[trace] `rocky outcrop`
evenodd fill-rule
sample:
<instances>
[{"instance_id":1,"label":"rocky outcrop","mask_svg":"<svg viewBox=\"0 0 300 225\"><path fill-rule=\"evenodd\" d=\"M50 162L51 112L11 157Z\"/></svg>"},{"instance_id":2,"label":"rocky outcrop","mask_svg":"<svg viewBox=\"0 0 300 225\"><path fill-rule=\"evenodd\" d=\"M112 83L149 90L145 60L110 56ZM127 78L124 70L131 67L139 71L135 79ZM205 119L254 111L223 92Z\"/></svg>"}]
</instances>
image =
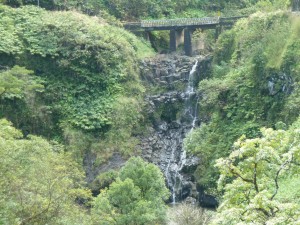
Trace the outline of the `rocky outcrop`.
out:
<instances>
[{"instance_id":1,"label":"rocky outcrop","mask_svg":"<svg viewBox=\"0 0 300 225\"><path fill-rule=\"evenodd\" d=\"M147 108L147 114L151 125L148 129L148 135L141 138L141 146L143 158L159 166L165 175L167 184L172 192L172 196L170 200L173 202L182 200L189 196L196 197L192 174L199 162L198 158L187 155L183 148L183 139L190 130L199 125L200 121L197 117L198 113L197 103L198 97L195 90L196 90L199 80L205 76L210 64L210 57L206 57L200 56L196 57L174 56L160 56L154 59L146 60L141 64L142 78L150 93L146 96Z\"/></svg>"},{"instance_id":2,"label":"rocky outcrop","mask_svg":"<svg viewBox=\"0 0 300 225\"><path fill-rule=\"evenodd\" d=\"M210 66L211 58L201 56L195 57L191 57L171 55L160 55L154 58L146 60L141 63L141 76L148 93L145 98L147 105L145 114L148 119L148 126L146 134L140 138L141 142L139 147L142 151L142 158L159 166L166 177L166 182L172 193L170 200L172 202L180 201L189 197L189 199L200 199L193 178L193 173L199 163L199 158L187 155L183 148L183 140L190 131L195 127L199 125L201 120L197 117L198 113L198 98L196 90L200 79L205 78L209 70ZM105 164L97 165L96 157L92 152L85 153L84 162L88 183L92 183L98 174L114 169L118 169L126 162L119 153L114 153Z\"/></svg>"},{"instance_id":3,"label":"rocky outcrop","mask_svg":"<svg viewBox=\"0 0 300 225\"><path fill-rule=\"evenodd\" d=\"M215 209L217 208L219 204L217 198L215 196L211 195L205 193L205 189L203 187L197 186L198 196L198 201L200 206L206 208L210 208Z\"/></svg>"},{"instance_id":4,"label":"rocky outcrop","mask_svg":"<svg viewBox=\"0 0 300 225\"><path fill-rule=\"evenodd\" d=\"M217 199L213 196L208 194L200 193L199 196L199 203L201 207L207 208L211 208L216 209L218 207L218 203Z\"/></svg>"},{"instance_id":5,"label":"rocky outcrop","mask_svg":"<svg viewBox=\"0 0 300 225\"><path fill-rule=\"evenodd\" d=\"M278 72L280 73L273 73L268 79L268 84L269 94L271 95L275 95L279 93L283 93L290 94L292 91L293 81L292 77L283 72Z\"/></svg>"},{"instance_id":6,"label":"rocky outcrop","mask_svg":"<svg viewBox=\"0 0 300 225\"><path fill-rule=\"evenodd\" d=\"M104 164L98 165L97 161L97 157L95 153L89 152L87 152L84 157L84 167L86 174L86 181L89 183L93 182L96 177L100 174L106 172L110 170L117 170L122 167L125 163L125 161L121 155L120 153L114 153Z\"/></svg>"}]
</instances>

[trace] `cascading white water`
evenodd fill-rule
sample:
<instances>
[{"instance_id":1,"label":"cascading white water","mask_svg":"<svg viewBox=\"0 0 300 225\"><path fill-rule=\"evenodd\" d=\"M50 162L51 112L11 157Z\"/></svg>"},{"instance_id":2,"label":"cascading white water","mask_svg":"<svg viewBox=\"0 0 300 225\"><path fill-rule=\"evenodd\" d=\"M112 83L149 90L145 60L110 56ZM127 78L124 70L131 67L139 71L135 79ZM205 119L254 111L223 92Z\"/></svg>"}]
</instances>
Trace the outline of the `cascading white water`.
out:
<instances>
[{"instance_id":1,"label":"cascading white water","mask_svg":"<svg viewBox=\"0 0 300 225\"><path fill-rule=\"evenodd\" d=\"M197 118L197 107L198 97L194 105L192 102L192 97L196 94L194 90L194 75L196 71L198 65L198 61L197 59L191 70L189 74L188 85L188 86L185 93L186 97L186 106L185 113L188 113L188 115L191 119L192 123L191 124L192 127L190 128L192 129L195 127Z\"/></svg>"},{"instance_id":2,"label":"cascading white water","mask_svg":"<svg viewBox=\"0 0 300 225\"><path fill-rule=\"evenodd\" d=\"M145 159L159 166L165 176L167 185L171 193L169 201L175 203L179 202L190 196L190 197L197 198L196 186L193 177L193 173L200 161L196 156L187 155L183 148L183 141L186 136L193 128L197 127L199 121L197 117L198 112L197 105L198 98L196 88L197 84L200 79L199 69L201 68L201 73L206 74L206 69L210 62L210 58L199 56L195 58L175 55L177 56L160 57L157 61L150 60L143 63L144 72L142 76L149 85L159 89L159 91L147 96L146 100L148 104L148 113L152 126L148 128L149 133L141 140L141 144L142 154Z\"/></svg>"},{"instance_id":3,"label":"cascading white water","mask_svg":"<svg viewBox=\"0 0 300 225\"><path fill-rule=\"evenodd\" d=\"M183 177L180 173L184 166L187 158L186 154L181 145L178 149L176 145L172 147L171 155L166 168L165 173L167 179L167 183L169 187L172 192L172 204L175 204L177 199L175 198L181 198L182 185ZM188 132L192 130L196 126L197 116L197 104L198 98L195 102L195 96L196 94L194 88L195 84L194 83L194 76L196 72L198 64L198 59L195 63L190 71L188 79L188 84L185 92L184 93L185 104L184 115L187 119L188 123ZM179 153L175 151L179 149L181 150L179 159L176 163L176 156Z\"/></svg>"}]
</instances>

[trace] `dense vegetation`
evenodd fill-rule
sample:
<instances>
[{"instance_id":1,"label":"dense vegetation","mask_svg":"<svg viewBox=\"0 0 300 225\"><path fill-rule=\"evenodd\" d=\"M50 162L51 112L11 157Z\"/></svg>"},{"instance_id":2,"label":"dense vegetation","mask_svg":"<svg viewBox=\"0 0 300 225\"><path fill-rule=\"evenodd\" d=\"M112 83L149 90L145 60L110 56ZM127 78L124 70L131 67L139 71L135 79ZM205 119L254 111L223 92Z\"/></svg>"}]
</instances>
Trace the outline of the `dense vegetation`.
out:
<instances>
[{"instance_id":1,"label":"dense vegetation","mask_svg":"<svg viewBox=\"0 0 300 225\"><path fill-rule=\"evenodd\" d=\"M3 84L1 98L1 116L5 116L26 133L32 133L67 142L74 153L80 156L80 152L76 152L76 148L80 150L82 145L76 137L81 136L85 137L85 146L91 145L95 151L100 150L96 140L100 137L106 142L107 156L114 151L116 139L121 143L123 153L129 155L133 148L135 141L131 136L133 129L138 130L136 126L140 118L141 102L143 87L139 84L138 75L137 61L145 52L151 54L151 50L133 35L126 32L121 28L110 26L103 20L96 18L92 18L73 12L50 12L34 7L27 7L16 9L0 6L1 20L0 24L1 32L0 56L4 79L11 79ZM129 108L128 104L136 107ZM38 91L40 95L34 95ZM19 93L22 89L24 93ZM115 132L105 132L111 130ZM113 135L118 132L118 136Z\"/></svg>"},{"instance_id":2,"label":"dense vegetation","mask_svg":"<svg viewBox=\"0 0 300 225\"><path fill-rule=\"evenodd\" d=\"M89 199L90 195L89 191L84 189L82 185L83 173L74 162L69 154L65 154L62 146L55 142L50 143L39 137L33 136L29 136L25 139L20 131L13 128L7 120L2 119L0 122L1 127L0 134L0 171L1 179L0 183L1 187L0 196L0 224L80 224L85 223L85 219L84 211L80 206L75 204L75 200L79 198Z\"/></svg>"},{"instance_id":3,"label":"dense vegetation","mask_svg":"<svg viewBox=\"0 0 300 225\"><path fill-rule=\"evenodd\" d=\"M146 163L140 158L133 157L127 161L126 165L122 168L117 179L110 185L108 189L103 190L97 197L94 203L94 207L92 212L96 220L94 224L115 224L119 225L132 224L163 224L165 220L166 206L163 200L167 200L169 196L169 192L165 185L163 175L159 168L153 164Z\"/></svg>"},{"instance_id":4,"label":"dense vegetation","mask_svg":"<svg viewBox=\"0 0 300 225\"><path fill-rule=\"evenodd\" d=\"M189 137L186 143L188 149L195 153L200 153L207 163L220 157L228 155L233 142L242 135L246 135L247 139L261 136L260 127L264 126L279 129L283 129L297 119L297 98L299 74L298 61L298 47L299 19L284 13L277 13L263 14L259 13L241 21L231 30L222 34L216 45L212 79L201 81L199 88L203 99L201 102L202 116L211 118L210 122L203 125ZM203 185L212 184L216 176L213 164L202 166L208 170L199 168L199 176Z\"/></svg>"},{"instance_id":5,"label":"dense vegetation","mask_svg":"<svg viewBox=\"0 0 300 225\"><path fill-rule=\"evenodd\" d=\"M162 173L155 165L144 162L141 158L131 158L122 169L115 181L111 183L107 189L102 190L101 194L93 200L89 190L84 188L83 175L79 165L75 163L69 153L65 153L63 146L55 142L50 143L42 138L30 135L25 139L20 131L13 128L7 120L3 119L0 122L1 127L0 136L0 173L1 177L0 206L0 224L7 224L90 224L144 224L155 221L161 224L165 219L166 207L163 200L167 199L169 193L165 185ZM92 207L91 214L86 213L88 207Z\"/></svg>"},{"instance_id":6,"label":"dense vegetation","mask_svg":"<svg viewBox=\"0 0 300 225\"><path fill-rule=\"evenodd\" d=\"M216 16L218 11L222 11L223 15L234 15L249 14L259 10L265 10L269 11L275 9L280 9L285 8L291 4L289 0L221 0L216 1L202 0L154 0L84 0L71 0L67 1L63 0L50 1L46 0L1 0L0 2L14 7L18 7L26 5L32 5L39 6L48 10L77 10L89 15L98 15L109 19L111 23L116 22L115 18L123 21L134 20L149 18L153 19L158 18L194 17L207 15Z\"/></svg>"},{"instance_id":7,"label":"dense vegetation","mask_svg":"<svg viewBox=\"0 0 300 225\"><path fill-rule=\"evenodd\" d=\"M118 171L108 171L100 174L92 184L86 185L82 164L85 154L92 154L96 159L93 166L97 167L107 161L116 152L126 159L139 154L137 136L145 132L144 94L145 90L139 79L139 62L142 58L153 55L154 51L148 43L123 29L120 21L127 20L205 16L216 15L220 9L224 15L238 15L254 13L248 18L242 19L231 29L223 32L213 47L212 75L200 82L198 91L201 96L199 117L202 121L201 127L196 129L185 139L185 146L189 153L200 157L201 162L195 173L196 182L208 191L218 195L221 203L215 217L209 216L211 224L298 224L300 216L299 174L300 147L299 138L300 76L300 18L296 15L278 10L290 6L292 2L283 0L237 0L219 1L213 4L207 0L168 1L146 0L139 1L125 0L50 1L42 0L0 0L0 203L0 224L166 224L166 202L169 196L163 176L157 167L134 156ZM185 205L178 216L178 221L184 221L194 215L193 224L206 220L206 215ZM156 33L157 39L166 33Z\"/></svg>"},{"instance_id":8,"label":"dense vegetation","mask_svg":"<svg viewBox=\"0 0 300 225\"><path fill-rule=\"evenodd\" d=\"M262 128L261 133L261 138L245 139L245 136L240 138L237 142L234 143L233 150L227 158L218 159L216 165L219 169L221 173L219 180L219 187L224 188L225 192L223 196L223 201L215 220L213 224L236 224L240 223L277 224L296 224L300 217L299 208L299 199L289 193L290 189L286 182L289 179L299 179L299 162L300 158L299 137L299 119L288 131ZM289 198L283 197L285 195Z\"/></svg>"},{"instance_id":9,"label":"dense vegetation","mask_svg":"<svg viewBox=\"0 0 300 225\"><path fill-rule=\"evenodd\" d=\"M298 219L299 198L294 198L293 194L288 192L292 189L299 169L299 153L298 136L299 122L293 123L298 120L299 114L298 103L298 89L300 75L299 66L299 33L300 21L298 17L285 12L265 13L254 14L250 18L240 20L234 28L222 34L215 47L212 78L200 81L199 90L202 96L201 105L202 118L210 118L207 122L190 134L185 143L187 150L202 157L202 162L196 172L198 183L216 193L216 185L215 181L220 175L219 184L222 202L214 224L247 224L251 222L261 224L294 224Z\"/></svg>"}]
</instances>

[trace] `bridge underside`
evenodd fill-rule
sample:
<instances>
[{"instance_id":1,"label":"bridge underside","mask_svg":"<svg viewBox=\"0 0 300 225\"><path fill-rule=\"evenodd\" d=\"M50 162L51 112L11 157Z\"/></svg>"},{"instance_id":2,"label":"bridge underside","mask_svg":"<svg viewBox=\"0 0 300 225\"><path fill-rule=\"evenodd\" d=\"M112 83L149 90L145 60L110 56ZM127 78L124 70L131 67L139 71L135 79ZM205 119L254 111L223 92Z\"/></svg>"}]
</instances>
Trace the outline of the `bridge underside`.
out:
<instances>
[{"instance_id":1,"label":"bridge underside","mask_svg":"<svg viewBox=\"0 0 300 225\"><path fill-rule=\"evenodd\" d=\"M169 43L170 51L176 51L178 45L184 43L184 50L186 55L191 56L192 54L192 35L195 30L200 28L201 30L212 29L216 29L216 37L218 36L220 31L220 27L225 26L229 26L233 24L237 19L244 18L243 17L238 17L222 18L218 17L196 18L189 19L189 18L176 19L164 20L156 20L136 22L132 23L128 23L124 25L125 28L130 30L152 32L150 31L165 30L170 30L170 41Z\"/></svg>"},{"instance_id":2,"label":"bridge underside","mask_svg":"<svg viewBox=\"0 0 300 225\"><path fill-rule=\"evenodd\" d=\"M213 25L211 25L203 27L204 26L191 26L187 28L188 27L178 27L171 29L170 30L170 40L169 45L171 53L172 52L176 51L177 47L181 44L184 43L184 49L185 53L187 56L191 56L192 54L192 39L193 33L197 28L201 28L202 30L207 29L216 29L217 24Z\"/></svg>"},{"instance_id":3,"label":"bridge underside","mask_svg":"<svg viewBox=\"0 0 300 225\"><path fill-rule=\"evenodd\" d=\"M146 27L142 27L143 30L147 31L164 30L178 30L187 29L194 30L198 28L205 30L206 29L215 29L216 26L220 24L218 23L214 23L212 24L194 25L176 26L160 26Z\"/></svg>"}]
</instances>

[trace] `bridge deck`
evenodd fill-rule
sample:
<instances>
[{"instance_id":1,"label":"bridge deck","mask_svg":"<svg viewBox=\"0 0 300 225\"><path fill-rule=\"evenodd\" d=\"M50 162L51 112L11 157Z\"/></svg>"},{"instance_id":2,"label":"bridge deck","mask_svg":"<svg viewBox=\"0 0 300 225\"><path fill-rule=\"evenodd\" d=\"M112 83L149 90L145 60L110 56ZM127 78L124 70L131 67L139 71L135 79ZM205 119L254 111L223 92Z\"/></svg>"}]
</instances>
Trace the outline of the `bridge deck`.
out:
<instances>
[{"instance_id":1,"label":"bridge deck","mask_svg":"<svg viewBox=\"0 0 300 225\"><path fill-rule=\"evenodd\" d=\"M215 17L193 18L184 18L174 19L152 20L143 20L139 22L130 22L124 23L124 27L127 29L132 30L143 30L147 31L156 30L170 30L174 29L191 28L198 28L209 29L214 28L218 25L223 25L232 24L237 20L247 16L238 16L236 17Z\"/></svg>"},{"instance_id":2,"label":"bridge deck","mask_svg":"<svg viewBox=\"0 0 300 225\"><path fill-rule=\"evenodd\" d=\"M142 20L141 22L141 26L142 28L159 27L179 27L188 26L207 25L212 25L219 24L219 17L206 17L204 18L183 18L179 19L159 20Z\"/></svg>"},{"instance_id":3,"label":"bridge deck","mask_svg":"<svg viewBox=\"0 0 300 225\"><path fill-rule=\"evenodd\" d=\"M167 19L165 20L143 20L139 22L130 22L124 23L124 27L129 30L142 31L165 30L170 30L170 51L176 51L177 45L182 39L182 34L184 39L184 48L185 54L189 56L192 55L192 35L195 29L199 28L204 29L216 29L216 38L218 35L219 31L218 27L227 26L231 26L237 20L243 17L216 17L194 18Z\"/></svg>"}]
</instances>

